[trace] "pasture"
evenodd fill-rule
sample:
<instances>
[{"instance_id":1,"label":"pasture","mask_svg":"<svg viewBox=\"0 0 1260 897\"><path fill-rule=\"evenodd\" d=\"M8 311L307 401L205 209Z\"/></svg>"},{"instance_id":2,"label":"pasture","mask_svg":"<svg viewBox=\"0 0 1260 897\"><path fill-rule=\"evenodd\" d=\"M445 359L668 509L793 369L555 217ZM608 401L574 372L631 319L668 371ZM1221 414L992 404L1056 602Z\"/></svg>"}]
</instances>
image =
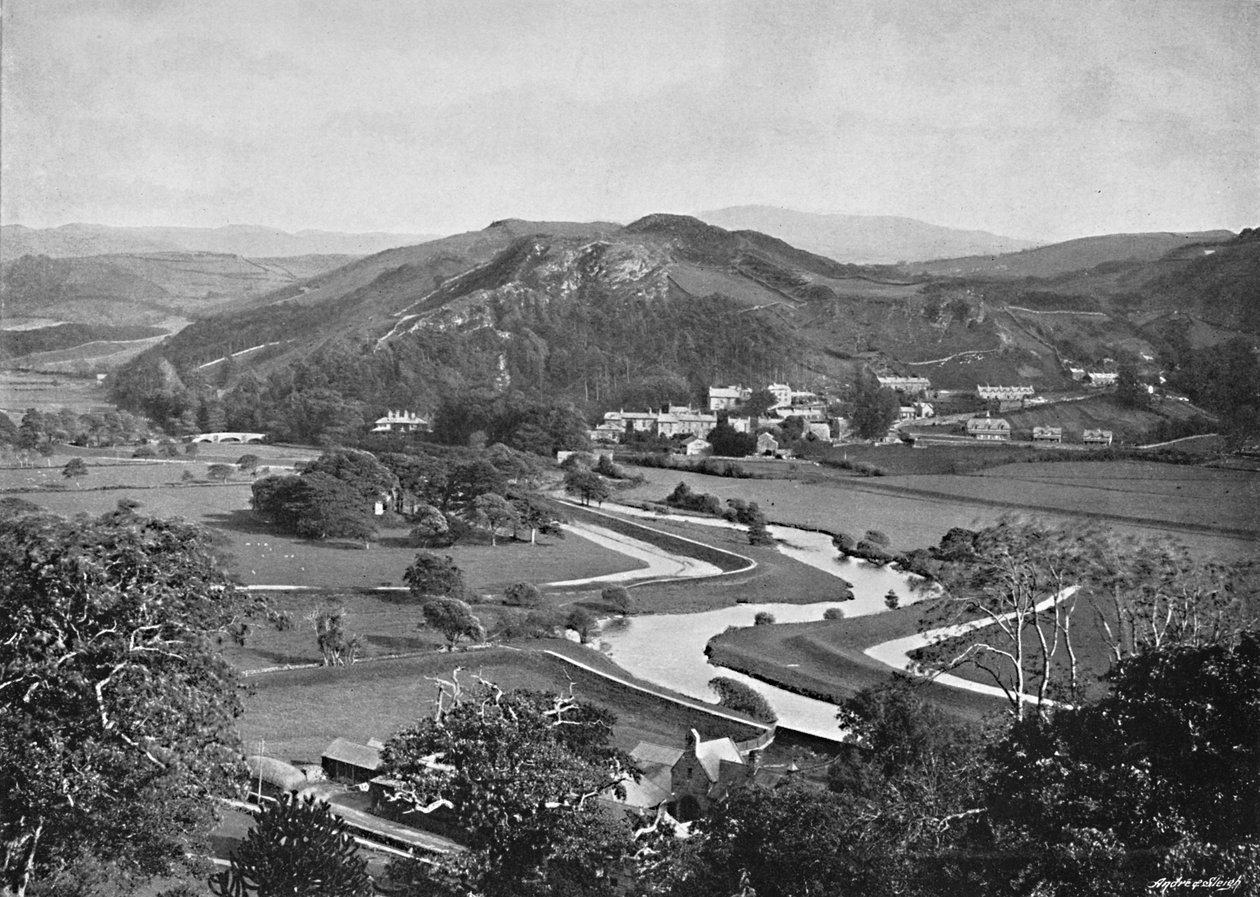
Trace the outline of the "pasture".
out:
<instances>
[{"instance_id":1,"label":"pasture","mask_svg":"<svg viewBox=\"0 0 1260 897\"><path fill-rule=\"evenodd\" d=\"M433 711L438 686L430 677L450 678L452 670L461 668L460 682L471 687L477 674L507 689L524 688L567 693L572 688L575 696L609 708L618 716L613 735L618 746L628 751L643 739L682 746L688 729L694 727L706 736L731 735L747 738L754 730L725 721L620 686L536 651L495 648L489 650L434 654L424 657L385 660L348 667L285 671L246 679L245 713L239 724L242 741L252 747L265 740L267 753L297 763L319 762L320 753L335 736L366 743L369 738L384 739ZM693 707L701 703L684 698Z\"/></svg>"},{"instance_id":2,"label":"pasture","mask_svg":"<svg viewBox=\"0 0 1260 897\"><path fill-rule=\"evenodd\" d=\"M45 410L52 408L67 408L79 413L116 410L109 400L107 388L93 377L74 376L11 370L0 370L0 411L9 412L17 423L25 409L35 407Z\"/></svg>"},{"instance_id":3,"label":"pasture","mask_svg":"<svg viewBox=\"0 0 1260 897\"><path fill-rule=\"evenodd\" d=\"M907 550L934 544L953 526L976 528L990 525L1005 514L1020 513L1059 523L1089 518L1101 521L1117 532L1140 536L1167 535L1205 553L1230 558L1255 557L1260 530L1259 478L1253 473L1140 462L1099 462L1015 464L993 469L984 476L898 476L858 478L799 462L791 480L741 480L650 468L635 468L645 482L617 496L632 501L660 501L682 480L694 491L757 501L772 522L859 536L871 528L886 531L896 549Z\"/></svg>"}]
</instances>

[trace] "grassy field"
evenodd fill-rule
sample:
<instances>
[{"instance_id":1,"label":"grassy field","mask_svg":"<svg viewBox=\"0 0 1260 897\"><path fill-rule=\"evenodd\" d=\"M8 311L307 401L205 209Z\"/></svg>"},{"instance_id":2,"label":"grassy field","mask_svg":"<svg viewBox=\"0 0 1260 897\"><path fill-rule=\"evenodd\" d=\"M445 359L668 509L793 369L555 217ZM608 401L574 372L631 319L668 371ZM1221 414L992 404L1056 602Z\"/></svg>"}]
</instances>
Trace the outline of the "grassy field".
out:
<instances>
[{"instance_id":1,"label":"grassy field","mask_svg":"<svg viewBox=\"0 0 1260 897\"><path fill-rule=\"evenodd\" d=\"M1114 531L1142 536L1169 535L1204 553L1236 558L1255 556L1257 549L1255 532L1259 532L1254 498L1259 481L1254 474L1154 464L1138 479L1131 462L1058 462L1041 465L1011 465L1003 470L1022 475L1027 467L1039 477L1064 480L1040 485L1004 481L1008 475L856 478L800 462L793 480L740 480L649 468L635 468L645 479L644 483L620 495L630 500L660 501L681 479L695 491L717 494L723 500L736 497L757 500L770 521L859 536L868 529L884 530L901 551L936 543L950 527L986 527L1006 513L1024 513L1055 522L1070 522L1092 514L1115 513L1131 520L1103 519ZM1177 477L1195 477L1192 488L1201 494L1188 502L1150 496L1151 483L1167 479L1172 496L1190 491ZM1198 527L1223 527L1246 529L1243 536ZM934 450L903 450L925 455ZM1085 483L1081 472L1094 479Z\"/></svg>"},{"instance_id":2,"label":"grassy field","mask_svg":"<svg viewBox=\"0 0 1260 897\"><path fill-rule=\"evenodd\" d=\"M80 377L7 370L0 370L0 410L14 414L16 423L25 409L35 407L45 410L52 408L69 408L77 413L114 410L114 406L109 402L106 388L98 383L94 377Z\"/></svg>"},{"instance_id":3,"label":"grassy field","mask_svg":"<svg viewBox=\"0 0 1260 897\"><path fill-rule=\"evenodd\" d=\"M628 750L643 739L682 746L688 728L696 727L704 736L733 735L747 738L756 730L667 703L621 687L537 652L503 649L435 654L423 657L380 661L343 668L288 671L250 678L239 732L245 744L252 747L265 740L267 753L298 763L318 762L321 750L336 736L362 742L374 737L383 739L433 711L437 687L428 677L449 678L454 667L462 668L461 681L470 686L478 674L505 688L523 688L567 692L572 682L575 696L611 708L619 717L613 734L618 745Z\"/></svg>"}]
</instances>

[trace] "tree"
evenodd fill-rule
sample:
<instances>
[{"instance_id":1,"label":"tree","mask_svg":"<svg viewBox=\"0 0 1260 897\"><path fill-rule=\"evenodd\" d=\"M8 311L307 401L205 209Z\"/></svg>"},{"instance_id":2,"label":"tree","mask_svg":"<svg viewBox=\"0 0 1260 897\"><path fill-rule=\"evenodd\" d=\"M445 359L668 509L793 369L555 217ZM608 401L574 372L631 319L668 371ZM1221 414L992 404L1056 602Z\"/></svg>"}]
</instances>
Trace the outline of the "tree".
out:
<instances>
[{"instance_id":1,"label":"tree","mask_svg":"<svg viewBox=\"0 0 1260 897\"><path fill-rule=\"evenodd\" d=\"M1139 378L1135 367L1130 363L1122 363L1119 368L1116 383L1116 399L1123 406L1134 408L1144 408L1150 405L1150 395L1145 385Z\"/></svg>"},{"instance_id":2,"label":"tree","mask_svg":"<svg viewBox=\"0 0 1260 897\"><path fill-rule=\"evenodd\" d=\"M500 529L513 527L519 520L515 507L504 496L494 493L485 493L473 500L470 516L475 524L489 530L492 540L492 546L497 545L497 535Z\"/></svg>"},{"instance_id":3,"label":"tree","mask_svg":"<svg viewBox=\"0 0 1260 897\"><path fill-rule=\"evenodd\" d=\"M756 449L756 437L751 434L737 432L724 416L706 437L712 447L713 454L717 456L732 457L745 457L754 453Z\"/></svg>"},{"instance_id":4,"label":"tree","mask_svg":"<svg viewBox=\"0 0 1260 897\"><path fill-rule=\"evenodd\" d=\"M605 481L599 475L587 470L574 469L565 474L564 487L567 494L579 496L582 505L588 505L593 501L600 505L611 496L611 491Z\"/></svg>"},{"instance_id":5,"label":"tree","mask_svg":"<svg viewBox=\"0 0 1260 897\"><path fill-rule=\"evenodd\" d=\"M581 606L574 606L568 613L565 620L565 627L577 633L582 644L586 644L592 635L598 631L597 621L589 611Z\"/></svg>"},{"instance_id":6,"label":"tree","mask_svg":"<svg viewBox=\"0 0 1260 897\"><path fill-rule=\"evenodd\" d=\"M844 619L844 613L842 608L836 607L831 607L826 610L823 617L824 621L838 621Z\"/></svg>"},{"instance_id":7,"label":"tree","mask_svg":"<svg viewBox=\"0 0 1260 897\"><path fill-rule=\"evenodd\" d=\"M558 893L597 894L609 871L628 857L631 846L628 826L608 821L594 798L632 775L632 763L611 744L613 718L608 712L567 695L503 690L484 680L465 693L457 669L450 680L438 682L441 689L435 714L398 733L383 749L384 773L397 781L396 799L405 807L424 811L439 803L447 808L466 837L469 851L437 857L436 878L461 881L463 891L498 897ZM420 886L436 877L431 868L412 861L398 869L395 877L409 877Z\"/></svg>"},{"instance_id":8,"label":"tree","mask_svg":"<svg viewBox=\"0 0 1260 897\"><path fill-rule=\"evenodd\" d=\"M994 767L986 782L988 825L977 860L956 866L952 873L978 893L998 893L989 883L1046 883L1044 893L1128 894L1133 882L1211 876L1242 879L1233 893L1256 893L1260 885L1260 831L1254 797L1260 790L1260 631L1254 629L1211 645L1165 647L1126 659L1116 668L1110 693L1097 702L1016 723L993 749Z\"/></svg>"},{"instance_id":9,"label":"tree","mask_svg":"<svg viewBox=\"0 0 1260 897\"><path fill-rule=\"evenodd\" d=\"M388 500L399 487L398 478L370 452L342 449L325 453L305 465L301 475L305 477L321 474L334 478L354 490L359 496L361 502L371 508L375 503Z\"/></svg>"},{"instance_id":10,"label":"tree","mask_svg":"<svg viewBox=\"0 0 1260 897\"><path fill-rule=\"evenodd\" d=\"M505 591L505 603L511 606L532 608L539 607L542 602L542 595L537 586L527 582L519 582L509 586Z\"/></svg>"},{"instance_id":11,"label":"tree","mask_svg":"<svg viewBox=\"0 0 1260 897\"><path fill-rule=\"evenodd\" d=\"M63 468L62 472L62 476L67 479L76 479L87 475L88 472L87 467L83 459L79 457L74 457L69 460Z\"/></svg>"},{"instance_id":12,"label":"tree","mask_svg":"<svg viewBox=\"0 0 1260 897\"><path fill-rule=\"evenodd\" d=\"M453 650L455 646L461 639L466 638L474 642L484 641L485 637L484 629L479 619L473 614L470 606L464 601L454 598L436 598L423 605L424 624L441 632L447 640L449 649Z\"/></svg>"},{"instance_id":13,"label":"tree","mask_svg":"<svg viewBox=\"0 0 1260 897\"><path fill-rule=\"evenodd\" d=\"M347 631L345 625L346 612L344 608L331 609L326 608L312 610L307 619L312 623L324 666L340 666L354 663L362 647L362 642L358 635Z\"/></svg>"},{"instance_id":14,"label":"tree","mask_svg":"<svg viewBox=\"0 0 1260 897\"><path fill-rule=\"evenodd\" d=\"M632 598L627 588L620 585L611 585L601 590L601 601L610 606L618 613L624 615L630 612L632 605Z\"/></svg>"},{"instance_id":15,"label":"tree","mask_svg":"<svg viewBox=\"0 0 1260 897\"><path fill-rule=\"evenodd\" d=\"M207 478L220 481L225 482L230 478L234 469L232 465L220 463L210 464L207 470Z\"/></svg>"},{"instance_id":16,"label":"tree","mask_svg":"<svg viewBox=\"0 0 1260 897\"><path fill-rule=\"evenodd\" d=\"M772 613L765 611L761 611L756 614L754 618L754 625L766 625L773 624L777 621Z\"/></svg>"},{"instance_id":17,"label":"tree","mask_svg":"<svg viewBox=\"0 0 1260 897\"><path fill-rule=\"evenodd\" d=\"M565 521L558 513L553 503L536 493L525 493L512 496L511 500L517 514L517 521L520 526L529 529L531 545L536 544L536 537L539 533L561 538L565 535L560 525Z\"/></svg>"},{"instance_id":18,"label":"tree","mask_svg":"<svg viewBox=\"0 0 1260 897\"><path fill-rule=\"evenodd\" d=\"M764 518L754 520L749 524L748 535L749 544L757 546L774 546L776 542L773 536L768 531Z\"/></svg>"},{"instance_id":19,"label":"tree","mask_svg":"<svg viewBox=\"0 0 1260 897\"><path fill-rule=\"evenodd\" d=\"M346 824L333 813L329 804L313 795L288 793L254 813L255 824L231 856L230 869L211 878L212 892L220 897L287 895L294 897L370 897L375 891L365 859L358 857L358 846Z\"/></svg>"},{"instance_id":20,"label":"tree","mask_svg":"<svg viewBox=\"0 0 1260 897\"><path fill-rule=\"evenodd\" d=\"M889 589L885 596L884 601L886 607L890 610L896 609L899 607L900 601L899 597L894 589Z\"/></svg>"},{"instance_id":21,"label":"tree","mask_svg":"<svg viewBox=\"0 0 1260 897\"><path fill-rule=\"evenodd\" d=\"M199 447L197 442L188 442L184 447L184 454L188 457L192 458L197 456L199 452Z\"/></svg>"},{"instance_id":22,"label":"tree","mask_svg":"<svg viewBox=\"0 0 1260 897\"><path fill-rule=\"evenodd\" d=\"M365 547L376 535L372 506L363 497L363 492L349 483L323 472L305 472L300 476L268 476L254 482L251 487L254 510L282 531L313 539L346 538L364 541Z\"/></svg>"},{"instance_id":23,"label":"tree","mask_svg":"<svg viewBox=\"0 0 1260 897\"><path fill-rule=\"evenodd\" d=\"M250 453L246 453L236 460L236 467L243 473L252 474L258 467L262 460L257 455Z\"/></svg>"},{"instance_id":24,"label":"tree","mask_svg":"<svg viewBox=\"0 0 1260 897\"><path fill-rule=\"evenodd\" d=\"M763 695L748 685L726 676L718 676L709 680L708 685L719 696L719 705L732 711L744 714L765 723L773 723L777 721L777 715Z\"/></svg>"},{"instance_id":25,"label":"tree","mask_svg":"<svg viewBox=\"0 0 1260 897\"><path fill-rule=\"evenodd\" d=\"M111 513L95 519L67 520L36 514L0 519L0 619L5 619L5 636L0 645L0 807L4 884L21 895L31 882L69 875L83 862L104 864L121 875L143 877L168 872L209 832L214 820L213 794L231 794L230 778L240 759L234 720L240 709L234 675L214 644L226 634L241 636L247 616L262 609L236 591L219 568L204 531L182 523L153 520L131 513Z\"/></svg>"},{"instance_id":26,"label":"tree","mask_svg":"<svg viewBox=\"0 0 1260 897\"><path fill-rule=\"evenodd\" d=\"M441 556L428 552L418 552L403 577L412 595L421 599L448 596L460 599L469 593L462 572L450 556Z\"/></svg>"},{"instance_id":27,"label":"tree","mask_svg":"<svg viewBox=\"0 0 1260 897\"><path fill-rule=\"evenodd\" d=\"M437 509L429 504L419 507L413 516L415 522L410 532L410 536L416 545L423 548L446 547L455 543L458 533L452 532L451 522Z\"/></svg>"},{"instance_id":28,"label":"tree","mask_svg":"<svg viewBox=\"0 0 1260 897\"><path fill-rule=\"evenodd\" d=\"M854 407L852 417L852 424L857 435L861 438L871 440L884 436L897 418L900 406L895 392L887 388L881 388L874 374L867 373L858 376L854 389Z\"/></svg>"},{"instance_id":29,"label":"tree","mask_svg":"<svg viewBox=\"0 0 1260 897\"><path fill-rule=\"evenodd\" d=\"M759 417L778 404L778 399L770 390L764 388L752 392L740 407L740 412L744 415L751 417Z\"/></svg>"}]
</instances>

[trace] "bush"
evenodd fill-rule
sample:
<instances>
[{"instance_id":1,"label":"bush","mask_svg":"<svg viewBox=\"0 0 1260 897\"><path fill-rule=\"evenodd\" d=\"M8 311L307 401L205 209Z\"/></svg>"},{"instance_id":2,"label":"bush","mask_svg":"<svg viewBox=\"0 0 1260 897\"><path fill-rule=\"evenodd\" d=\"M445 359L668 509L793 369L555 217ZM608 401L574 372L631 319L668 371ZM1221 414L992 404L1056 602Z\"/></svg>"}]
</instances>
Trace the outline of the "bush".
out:
<instances>
[{"instance_id":1,"label":"bush","mask_svg":"<svg viewBox=\"0 0 1260 897\"><path fill-rule=\"evenodd\" d=\"M823 617L824 621L834 621L841 620L845 617L842 609L838 607L832 607L825 610Z\"/></svg>"},{"instance_id":2,"label":"bush","mask_svg":"<svg viewBox=\"0 0 1260 897\"><path fill-rule=\"evenodd\" d=\"M542 602L542 595L537 586L527 582L519 582L509 586L505 591L505 604L516 607L535 608L540 606Z\"/></svg>"},{"instance_id":3,"label":"bush","mask_svg":"<svg viewBox=\"0 0 1260 897\"><path fill-rule=\"evenodd\" d=\"M629 592L624 586L614 585L601 590L601 601L610 606L618 613L624 615L629 613L632 605L632 600Z\"/></svg>"},{"instance_id":4,"label":"bush","mask_svg":"<svg viewBox=\"0 0 1260 897\"><path fill-rule=\"evenodd\" d=\"M842 555L847 555L853 551L857 543L855 539L850 535L846 533L840 533L833 536L832 543Z\"/></svg>"},{"instance_id":5,"label":"bush","mask_svg":"<svg viewBox=\"0 0 1260 897\"><path fill-rule=\"evenodd\" d=\"M899 598L894 590L890 589L885 596L885 604L888 609L895 609L899 607Z\"/></svg>"},{"instance_id":6,"label":"bush","mask_svg":"<svg viewBox=\"0 0 1260 897\"><path fill-rule=\"evenodd\" d=\"M721 500L717 496L710 494L693 492L686 483L680 481L678 485L665 499L665 504L683 510L720 516L722 512Z\"/></svg>"},{"instance_id":7,"label":"bush","mask_svg":"<svg viewBox=\"0 0 1260 897\"><path fill-rule=\"evenodd\" d=\"M864 536L864 540L885 547L890 545L890 539L883 531L875 530L868 530Z\"/></svg>"},{"instance_id":8,"label":"bush","mask_svg":"<svg viewBox=\"0 0 1260 897\"><path fill-rule=\"evenodd\" d=\"M765 611L761 611L756 614L754 618L754 625L765 625L774 624L776 620L773 614Z\"/></svg>"},{"instance_id":9,"label":"bush","mask_svg":"<svg viewBox=\"0 0 1260 897\"><path fill-rule=\"evenodd\" d=\"M157 454L154 448L148 445L143 445L134 450L132 457L135 458L155 458Z\"/></svg>"},{"instance_id":10,"label":"bush","mask_svg":"<svg viewBox=\"0 0 1260 897\"><path fill-rule=\"evenodd\" d=\"M771 546L775 545L775 539L767 530L764 520L757 520L750 525L748 531L748 539L750 545L759 546Z\"/></svg>"},{"instance_id":11,"label":"bush","mask_svg":"<svg viewBox=\"0 0 1260 897\"><path fill-rule=\"evenodd\" d=\"M777 715L763 695L748 685L728 677L720 676L710 680L708 684L719 696L719 706L743 714L765 723L773 723L777 721Z\"/></svg>"}]
</instances>

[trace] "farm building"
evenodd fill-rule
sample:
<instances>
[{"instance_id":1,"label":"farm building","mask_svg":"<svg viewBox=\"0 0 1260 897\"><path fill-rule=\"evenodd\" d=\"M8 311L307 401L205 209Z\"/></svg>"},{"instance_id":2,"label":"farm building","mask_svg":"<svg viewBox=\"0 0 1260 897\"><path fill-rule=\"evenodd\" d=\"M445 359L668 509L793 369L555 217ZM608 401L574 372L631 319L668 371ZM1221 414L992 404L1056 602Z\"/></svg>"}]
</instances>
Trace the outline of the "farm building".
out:
<instances>
[{"instance_id":1,"label":"farm building","mask_svg":"<svg viewBox=\"0 0 1260 897\"><path fill-rule=\"evenodd\" d=\"M1030 385L1003 386L977 385L977 394L982 400L1017 401L1032 396L1035 392L1035 388Z\"/></svg>"},{"instance_id":2,"label":"farm building","mask_svg":"<svg viewBox=\"0 0 1260 897\"><path fill-rule=\"evenodd\" d=\"M1033 428L1033 438L1034 442L1045 443L1062 443L1062 427L1037 426Z\"/></svg>"},{"instance_id":3,"label":"farm building","mask_svg":"<svg viewBox=\"0 0 1260 897\"><path fill-rule=\"evenodd\" d=\"M1090 371L1085 376L1088 385L1095 388L1099 388L1115 384L1118 378L1118 373L1110 372Z\"/></svg>"},{"instance_id":4,"label":"farm building","mask_svg":"<svg viewBox=\"0 0 1260 897\"><path fill-rule=\"evenodd\" d=\"M978 440L993 441L1009 441L1011 434L1011 428L1009 422L1002 418L995 418L986 417L969 419L966 423L966 431L967 435Z\"/></svg>"},{"instance_id":5,"label":"farm building","mask_svg":"<svg viewBox=\"0 0 1260 897\"><path fill-rule=\"evenodd\" d=\"M1083 441L1085 444L1104 445L1110 446L1113 441L1113 432L1109 430L1097 429L1086 429L1083 433Z\"/></svg>"},{"instance_id":6,"label":"farm building","mask_svg":"<svg viewBox=\"0 0 1260 897\"><path fill-rule=\"evenodd\" d=\"M929 378L917 377L909 377L886 375L880 375L876 378L881 388L889 388L907 395L914 395L923 393L930 389L931 385Z\"/></svg>"},{"instance_id":7,"label":"farm building","mask_svg":"<svg viewBox=\"0 0 1260 897\"><path fill-rule=\"evenodd\" d=\"M329 744L322 754L321 765L327 777L334 780L345 781L355 784L366 782L376 776L382 762L378 747L356 743L339 737Z\"/></svg>"},{"instance_id":8,"label":"farm building","mask_svg":"<svg viewBox=\"0 0 1260 897\"><path fill-rule=\"evenodd\" d=\"M770 433L763 433L758 436L756 446L756 453L760 455L775 455L779 449L779 442Z\"/></svg>"},{"instance_id":9,"label":"farm building","mask_svg":"<svg viewBox=\"0 0 1260 897\"><path fill-rule=\"evenodd\" d=\"M700 456L708 454L712 448L711 443L699 437L693 437L683 443L683 450L685 455L692 456Z\"/></svg>"},{"instance_id":10,"label":"farm building","mask_svg":"<svg viewBox=\"0 0 1260 897\"><path fill-rule=\"evenodd\" d=\"M680 821L687 822L701 817L712 803L722 799L732 788L749 783L770 787L777 786L791 770L787 768L763 767L758 763L759 752L773 742L775 733L773 727L757 738L739 743L728 737L705 740L693 728L686 746L681 749L642 741L629 754L643 774L638 783L625 782L626 799L613 801L628 809L643 813L663 807Z\"/></svg>"}]
</instances>

